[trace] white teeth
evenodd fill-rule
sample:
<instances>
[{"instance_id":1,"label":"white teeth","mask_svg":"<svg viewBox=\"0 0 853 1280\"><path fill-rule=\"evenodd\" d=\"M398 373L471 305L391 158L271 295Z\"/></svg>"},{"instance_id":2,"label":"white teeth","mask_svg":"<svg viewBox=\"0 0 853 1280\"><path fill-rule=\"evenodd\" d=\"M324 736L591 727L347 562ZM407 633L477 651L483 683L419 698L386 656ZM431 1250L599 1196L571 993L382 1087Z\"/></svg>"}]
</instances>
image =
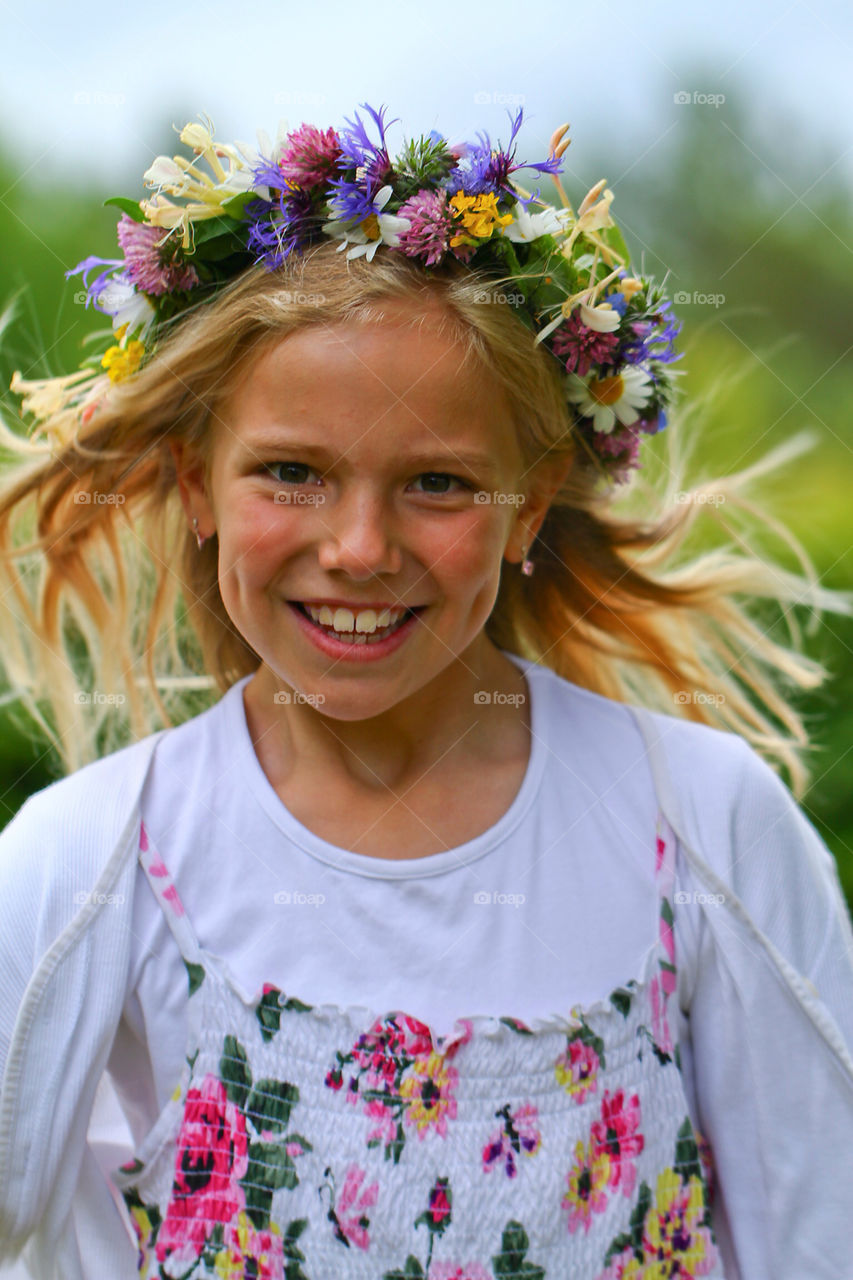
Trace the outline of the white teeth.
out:
<instances>
[{"instance_id":1,"label":"white teeth","mask_svg":"<svg viewBox=\"0 0 853 1280\"><path fill-rule=\"evenodd\" d=\"M379 629L395 625L408 611L404 608L384 609L378 615L374 609L359 610L356 615L351 609L339 607L333 612L331 608L325 605L319 608L307 604L303 606L314 621L326 626L330 626L343 634L355 632L360 633L356 638L357 642L361 642L361 634L365 637Z\"/></svg>"}]
</instances>

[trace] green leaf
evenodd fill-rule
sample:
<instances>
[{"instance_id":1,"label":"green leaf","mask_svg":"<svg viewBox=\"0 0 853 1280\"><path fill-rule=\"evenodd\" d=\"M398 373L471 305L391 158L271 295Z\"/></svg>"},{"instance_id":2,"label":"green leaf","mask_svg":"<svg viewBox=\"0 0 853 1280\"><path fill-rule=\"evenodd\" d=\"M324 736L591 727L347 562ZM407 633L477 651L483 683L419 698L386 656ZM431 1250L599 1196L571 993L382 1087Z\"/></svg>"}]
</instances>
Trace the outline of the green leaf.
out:
<instances>
[{"instance_id":1,"label":"green leaf","mask_svg":"<svg viewBox=\"0 0 853 1280\"><path fill-rule=\"evenodd\" d=\"M249 1163L244 1177L247 1182L258 1183L272 1190L284 1188L292 1191L299 1183L293 1161L283 1146L252 1142L248 1149Z\"/></svg>"},{"instance_id":2,"label":"green leaf","mask_svg":"<svg viewBox=\"0 0 853 1280\"><path fill-rule=\"evenodd\" d=\"M139 203L128 198L119 196L106 199L103 203L104 207L111 206L117 207L127 214L136 221L141 223L145 221L145 217L140 207Z\"/></svg>"},{"instance_id":3,"label":"green leaf","mask_svg":"<svg viewBox=\"0 0 853 1280\"><path fill-rule=\"evenodd\" d=\"M232 1035L226 1035L223 1050L219 1064L219 1073L229 1100L242 1110L245 1106L246 1099L252 1084L251 1070L248 1063L247 1055L237 1039Z\"/></svg>"},{"instance_id":4,"label":"green leaf","mask_svg":"<svg viewBox=\"0 0 853 1280\"><path fill-rule=\"evenodd\" d=\"M298 1087L288 1082L271 1079L264 1079L257 1082L252 1089L245 1107L247 1117L258 1132L266 1130L274 1132L282 1132L288 1125L292 1108L299 1100L299 1092Z\"/></svg>"},{"instance_id":5,"label":"green leaf","mask_svg":"<svg viewBox=\"0 0 853 1280\"><path fill-rule=\"evenodd\" d=\"M228 216L235 219L241 218L246 205L250 202L260 198L253 192L242 192L231 197L222 203L221 207Z\"/></svg>"},{"instance_id":6,"label":"green leaf","mask_svg":"<svg viewBox=\"0 0 853 1280\"><path fill-rule=\"evenodd\" d=\"M188 972L189 986L189 996L192 996L201 985L205 976L205 971L202 965L189 962L184 960L185 966Z\"/></svg>"},{"instance_id":7,"label":"green leaf","mask_svg":"<svg viewBox=\"0 0 853 1280\"><path fill-rule=\"evenodd\" d=\"M610 1000L618 1011L626 1018L630 1010L632 999L632 993L623 988L617 988L610 994Z\"/></svg>"}]
</instances>

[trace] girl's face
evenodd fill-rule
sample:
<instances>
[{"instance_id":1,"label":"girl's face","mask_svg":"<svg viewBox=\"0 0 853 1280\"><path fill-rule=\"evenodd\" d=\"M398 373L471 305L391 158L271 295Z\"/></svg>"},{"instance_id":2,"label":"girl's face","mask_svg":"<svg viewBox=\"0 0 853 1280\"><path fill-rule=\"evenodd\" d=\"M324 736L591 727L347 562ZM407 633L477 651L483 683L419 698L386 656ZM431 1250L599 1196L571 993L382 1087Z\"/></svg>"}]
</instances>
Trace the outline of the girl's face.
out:
<instances>
[{"instance_id":1,"label":"girl's face","mask_svg":"<svg viewBox=\"0 0 853 1280\"><path fill-rule=\"evenodd\" d=\"M416 328L398 322L416 314L406 302L387 302L382 323L345 323L301 329L265 351L217 415L208 485L175 454L185 506L199 521L199 532L218 535L220 591L229 617L275 678L269 687L285 682L306 697L323 694L317 708L332 718L359 719L381 713L424 687L460 655L478 675L494 649L482 632L496 599L504 553L517 563L547 511L547 498L522 505L534 476L525 474L503 390L473 363L460 370L463 348L428 323ZM356 637L372 624L371 608L383 624L382 610L415 609L416 616L379 643L349 643L309 620L304 605L320 608L326 603L339 626L350 621L339 609L351 610Z\"/></svg>"}]
</instances>

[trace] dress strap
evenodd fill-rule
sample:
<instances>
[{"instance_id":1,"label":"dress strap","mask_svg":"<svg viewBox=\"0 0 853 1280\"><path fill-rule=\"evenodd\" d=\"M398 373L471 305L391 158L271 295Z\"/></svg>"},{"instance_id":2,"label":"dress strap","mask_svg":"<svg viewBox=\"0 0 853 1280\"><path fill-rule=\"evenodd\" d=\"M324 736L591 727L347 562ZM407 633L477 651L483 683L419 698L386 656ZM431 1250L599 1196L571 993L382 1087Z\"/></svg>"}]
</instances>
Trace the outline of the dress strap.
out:
<instances>
[{"instance_id":1,"label":"dress strap","mask_svg":"<svg viewBox=\"0 0 853 1280\"><path fill-rule=\"evenodd\" d=\"M200 947L170 873L151 841L144 820L140 820L139 860L179 947L182 956L187 964L200 964Z\"/></svg>"}]
</instances>

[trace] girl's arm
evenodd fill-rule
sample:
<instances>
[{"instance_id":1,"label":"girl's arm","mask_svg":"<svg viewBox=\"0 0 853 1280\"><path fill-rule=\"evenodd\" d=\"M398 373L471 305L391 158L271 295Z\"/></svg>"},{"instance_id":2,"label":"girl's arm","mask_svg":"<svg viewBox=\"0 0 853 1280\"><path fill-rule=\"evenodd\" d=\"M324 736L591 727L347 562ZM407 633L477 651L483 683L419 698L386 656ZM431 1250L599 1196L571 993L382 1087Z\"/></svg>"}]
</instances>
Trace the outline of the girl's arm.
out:
<instances>
[{"instance_id":1,"label":"girl's arm","mask_svg":"<svg viewBox=\"0 0 853 1280\"><path fill-rule=\"evenodd\" d=\"M690 1061L702 1131L711 1143L715 1165L716 1199L730 1243L724 1253L728 1273L748 1280L832 1280L853 1272L853 1215L849 1184L853 1165L853 930L833 857L777 775L744 740L737 740L742 759L731 817L731 841L726 851L696 850L700 861L680 857L679 884L684 899L674 909L698 913L698 948L692 987L687 1002ZM702 858L722 881L715 884L701 872Z\"/></svg>"},{"instance_id":2,"label":"girl's arm","mask_svg":"<svg viewBox=\"0 0 853 1280\"><path fill-rule=\"evenodd\" d=\"M23 1255L34 1274L45 1280L86 1275L84 1255L103 1259L105 1273L122 1280L133 1255L121 1217L86 1136L97 1087L107 1061L123 1003L131 937L129 923L135 862L125 854L134 816L127 804L131 769L115 770L105 760L32 796L0 835L0 1265Z\"/></svg>"}]
</instances>

